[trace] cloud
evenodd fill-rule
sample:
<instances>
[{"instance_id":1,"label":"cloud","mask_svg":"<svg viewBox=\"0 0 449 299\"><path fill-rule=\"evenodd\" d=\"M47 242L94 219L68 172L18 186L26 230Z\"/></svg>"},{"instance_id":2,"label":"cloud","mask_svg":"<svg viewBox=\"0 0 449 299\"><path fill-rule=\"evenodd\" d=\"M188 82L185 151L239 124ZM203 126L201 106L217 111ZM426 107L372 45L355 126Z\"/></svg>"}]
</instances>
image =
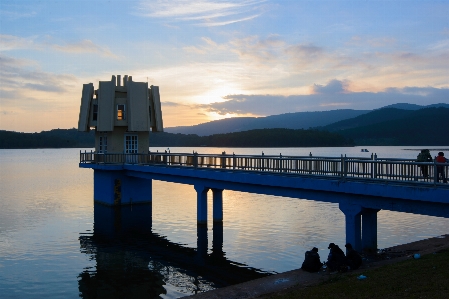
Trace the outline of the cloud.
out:
<instances>
[{"instance_id":1,"label":"cloud","mask_svg":"<svg viewBox=\"0 0 449 299\"><path fill-rule=\"evenodd\" d=\"M312 89L313 93L318 94L332 94L343 93L347 91L347 86L348 86L347 82L334 79L334 80L329 81L327 85L323 85L313 84Z\"/></svg>"},{"instance_id":2,"label":"cloud","mask_svg":"<svg viewBox=\"0 0 449 299\"><path fill-rule=\"evenodd\" d=\"M222 1L204 0L195 1L185 0L160 0L156 1L141 1L140 6L141 14L147 17L163 19L168 22L187 22L199 26L222 26L234 23L246 21L253 19L261 15L262 6L259 6L267 0L245 0L241 1L233 0Z\"/></svg>"},{"instance_id":3,"label":"cloud","mask_svg":"<svg viewBox=\"0 0 449 299\"><path fill-rule=\"evenodd\" d=\"M112 53L109 49L102 47L99 46L95 44L90 40L84 40L73 43L69 43L65 45L54 45L56 44L51 45L52 48L59 51L70 53L95 53L99 54L103 56L109 56L107 57L117 58L117 56Z\"/></svg>"},{"instance_id":4,"label":"cloud","mask_svg":"<svg viewBox=\"0 0 449 299\"><path fill-rule=\"evenodd\" d=\"M162 104L165 108L166 106L169 107L167 106L172 107L177 107L182 106L182 104L174 102L168 101L163 101Z\"/></svg>"},{"instance_id":5,"label":"cloud","mask_svg":"<svg viewBox=\"0 0 449 299\"><path fill-rule=\"evenodd\" d=\"M90 40L83 40L63 45L54 44L46 42L39 42L37 36L25 38L9 35L0 35L0 51L8 51L20 49L26 49L43 51L48 50L48 48L58 51L68 53L80 54L85 53L92 53L97 54L108 57L117 58L117 56L110 51L107 47L102 47L94 43Z\"/></svg>"},{"instance_id":6,"label":"cloud","mask_svg":"<svg viewBox=\"0 0 449 299\"><path fill-rule=\"evenodd\" d=\"M271 63L276 63L282 61L285 56L284 53L282 53L286 43L277 35L271 35L266 38L262 39L257 36L250 36L245 38L239 39L235 39L229 42L232 51L238 55L240 59L260 65L267 65Z\"/></svg>"},{"instance_id":7,"label":"cloud","mask_svg":"<svg viewBox=\"0 0 449 299\"><path fill-rule=\"evenodd\" d=\"M239 19L235 19L224 21L220 21L214 22L210 21L199 25L200 26L206 27L223 26L227 25L244 21L247 21L256 18L262 14L257 14L248 17L244 17Z\"/></svg>"},{"instance_id":8,"label":"cloud","mask_svg":"<svg viewBox=\"0 0 449 299\"><path fill-rule=\"evenodd\" d=\"M4 19L3 20L7 19L14 20L24 18L29 18L33 17L37 15L37 12L32 10L31 11L32 7L22 6L19 12L17 9L13 11L4 8L7 6L2 4L2 9L0 9L0 19ZM10 8L13 6L9 7Z\"/></svg>"},{"instance_id":9,"label":"cloud","mask_svg":"<svg viewBox=\"0 0 449 299\"><path fill-rule=\"evenodd\" d=\"M77 120L81 84L75 76L42 71L36 61L13 58L0 54L0 97L0 128L6 130L18 130L26 132L32 132L50 129L60 127L73 127Z\"/></svg>"},{"instance_id":10,"label":"cloud","mask_svg":"<svg viewBox=\"0 0 449 299\"><path fill-rule=\"evenodd\" d=\"M3 107L9 103L14 106L28 108L26 104L27 99L36 104L40 102L48 102L49 94L54 94L58 95L66 91L69 86L66 82L70 82L75 81L73 76L57 74L47 73L39 70L36 63L32 61L17 59L0 55L0 82L3 82L0 86L0 98ZM47 97L41 95L42 91Z\"/></svg>"},{"instance_id":11,"label":"cloud","mask_svg":"<svg viewBox=\"0 0 449 299\"><path fill-rule=\"evenodd\" d=\"M62 86L54 85L50 85L31 83L26 83L22 86L25 88L31 90L39 91L52 92L64 92L65 90Z\"/></svg>"},{"instance_id":12,"label":"cloud","mask_svg":"<svg viewBox=\"0 0 449 299\"><path fill-rule=\"evenodd\" d=\"M0 51L6 51L18 49L28 49L33 48L36 46L33 41L33 38L23 38L15 36L10 35L6 35L0 34Z\"/></svg>"},{"instance_id":13,"label":"cloud","mask_svg":"<svg viewBox=\"0 0 449 299\"><path fill-rule=\"evenodd\" d=\"M314 85L310 88L320 91L310 95L292 95L288 96L274 95L246 95L242 94L236 95L229 95L224 97L225 101L212 103L208 105L202 105L202 109L222 115L231 114L250 114L262 116L272 115L293 112L316 111L323 111L337 109L351 109L360 110L375 109L395 103L408 103L420 105L426 105L438 103L449 103L449 88L419 87L389 88L381 92L350 92L345 88L349 82L333 79L326 85Z\"/></svg>"}]
</instances>

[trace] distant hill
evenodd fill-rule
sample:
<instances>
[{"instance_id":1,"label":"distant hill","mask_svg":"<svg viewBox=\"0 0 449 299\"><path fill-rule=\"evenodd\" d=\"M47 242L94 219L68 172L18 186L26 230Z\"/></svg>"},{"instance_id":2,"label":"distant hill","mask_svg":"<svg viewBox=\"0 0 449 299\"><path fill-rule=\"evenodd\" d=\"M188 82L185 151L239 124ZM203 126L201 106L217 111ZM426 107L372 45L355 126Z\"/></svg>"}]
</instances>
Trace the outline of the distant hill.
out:
<instances>
[{"instance_id":1,"label":"distant hill","mask_svg":"<svg viewBox=\"0 0 449 299\"><path fill-rule=\"evenodd\" d=\"M348 109L344 110L338 110L314 112L303 112L289 113L264 117L237 117L213 121L192 126L184 126L164 128L164 131L169 133L196 134L200 136L237 132L251 130L255 129L274 128L301 129L307 129L313 127L324 126L342 120L355 117L370 112L370 110L353 110Z\"/></svg>"},{"instance_id":2,"label":"distant hill","mask_svg":"<svg viewBox=\"0 0 449 299\"><path fill-rule=\"evenodd\" d=\"M198 146L221 147L318 147L341 146L353 146L352 140L348 139L337 133L309 129L307 130L300 129L296 130L290 129L255 129L246 131L222 134L217 134L206 136L190 135L166 133L151 133L150 138L150 142L151 146L165 146L170 147L183 146L200 147Z\"/></svg>"},{"instance_id":3,"label":"distant hill","mask_svg":"<svg viewBox=\"0 0 449 299\"><path fill-rule=\"evenodd\" d=\"M312 130L274 129L258 129L248 131L205 136L165 133L161 132L157 133L150 133L150 143L152 147L164 146L171 147L198 147L202 146L225 147L303 147L352 146L353 142L339 134L325 131ZM53 148L94 147L94 131L87 133L83 132L79 132L75 129L59 129L37 133L23 133L7 131L0 131L0 148L8 149L31 148Z\"/></svg>"},{"instance_id":4,"label":"distant hill","mask_svg":"<svg viewBox=\"0 0 449 299\"><path fill-rule=\"evenodd\" d=\"M244 147L293 147L316 146L371 145L449 145L448 131L449 125L449 105L445 104L432 105L428 108L416 110L414 105L396 104L372 111L338 110L324 112L292 113L272 116L263 118L267 129L244 129L248 127L260 125L259 118L240 118L228 119L204 124L209 130L215 126L222 126L222 131L232 129L236 132L200 136L196 134L150 133L150 145L164 147L191 146ZM0 130L0 148L59 148L82 147L94 147L94 130L88 133L80 132L74 129L58 129L36 133L23 133ZM306 123L328 123L312 129L298 129L270 128L270 126L300 126ZM344 115L354 115L347 119L340 119ZM399 109L394 107L407 107L411 109ZM333 118L338 121L329 123ZM206 126L213 123L212 127Z\"/></svg>"},{"instance_id":5,"label":"distant hill","mask_svg":"<svg viewBox=\"0 0 449 299\"><path fill-rule=\"evenodd\" d=\"M449 108L449 104L442 103L423 106L405 103L398 103L374 110L356 110L346 109L326 111L310 112L299 112L282 114L263 117L238 117L219 120L209 122L191 126L181 126L164 128L164 131L169 133L196 134L200 136L237 132L256 129L271 128L304 129L327 126L337 122L361 116L367 113L377 111L386 108L393 108L403 110L412 111L425 108L440 107ZM387 116L381 116L384 118Z\"/></svg>"},{"instance_id":6,"label":"distant hill","mask_svg":"<svg viewBox=\"0 0 449 299\"><path fill-rule=\"evenodd\" d=\"M381 123L386 121L398 119L406 117L409 115L413 114L414 110L407 110L392 108L382 108L362 115L354 118L348 119L333 123L329 125L321 127L319 129L333 132L338 131L354 128Z\"/></svg>"},{"instance_id":7,"label":"distant hill","mask_svg":"<svg viewBox=\"0 0 449 299\"><path fill-rule=\"evenodd\" d=\"M422 106L414 104L404 103L397 103L395 104L389 105L381 108L379 109L388 108L394 108L406 110L417 110L425 108L441 107L445 108L449 108L449 104L441 103L428 105L426 106Z\"/></svg>"},{"instance_id":8,"label":"distant hill","mask_svg":"<svg viewBox=\"0 0 449 299\"><path fill-rule=\"evenodd\" d=\"M449 125L449 108L441 108L428 108L412 111L406 111L397 109L387 108L375 111L364 115L365 119L351 120L334 124L328 127L330 131L337 132L348 138L353 139L357 145L427 145L449 145L448 131ZM374 121L377 117L380 121ZM396 114L396 118L392 117ZM351 128L344 128L348 126Z\"/></svg>"},{"instance_id":9,"label":"distant hill","mask_svg":"<svg viewBox=\"0 0 449 299\"><path fill-rule=\"evenodd\" d=\"M86 147L94 147L94 132L92 131L88 133L80 132L73 128L74 129L56 129L49 131L45 131L38 133L23 133L0 130L0 148L7 149L42 148L63 148Z\"/></svg>"}]
</instances>

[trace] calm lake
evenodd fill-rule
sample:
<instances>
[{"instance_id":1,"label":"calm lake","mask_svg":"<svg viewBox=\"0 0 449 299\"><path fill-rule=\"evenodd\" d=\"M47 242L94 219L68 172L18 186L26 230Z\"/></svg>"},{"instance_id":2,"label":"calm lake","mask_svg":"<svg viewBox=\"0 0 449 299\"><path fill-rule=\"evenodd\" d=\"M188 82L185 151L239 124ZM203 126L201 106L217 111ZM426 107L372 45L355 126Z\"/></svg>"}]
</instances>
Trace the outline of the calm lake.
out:
<instances>
[{"instance_id":1,"label":"calm lake","mask_svg":"<svg viewBox=\"0 0 449 299\"><path fill-rule=\"evenodd\" d=\"M31 149L27 150L0 150L1 171L0 188L0 298L177 298L270 274L300 268L306 250L317 247L323 261L327 256L327 246L331 241L341 246L345 244L344 217L337 204L314 201L237 192L225 190L223 194L223 227L212 224L212 193L209 192L209 222L206 228L198 228L196 220L196 194L193 186L153 181L153 205L136 205L116 210L96 205L94 214L93 191L93 170L78 168L80 149ZM449 219L385 211L378 212L378 247L383 248L449 233ZM344 153L348 156L367 157L376 152L379 157L415 159L421 147L368 147L369 153L360 152L361 147L329 148L170 148L170 152L227 153L243 154L290 155L339 156ZM430 146L432 156L449 146ZM163 151L167 148L151 148L151 151Z\"/></svg>"}]
</instances>

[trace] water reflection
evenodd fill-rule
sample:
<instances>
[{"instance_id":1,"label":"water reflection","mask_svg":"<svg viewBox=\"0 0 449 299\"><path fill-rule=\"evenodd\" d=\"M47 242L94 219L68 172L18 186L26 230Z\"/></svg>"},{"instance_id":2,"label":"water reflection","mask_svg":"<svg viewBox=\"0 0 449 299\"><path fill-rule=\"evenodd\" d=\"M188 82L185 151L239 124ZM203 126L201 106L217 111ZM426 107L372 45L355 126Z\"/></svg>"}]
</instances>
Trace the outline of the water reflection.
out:
<instances>
[{"instance_id":1,"label":"water reflection","mask_svg":"<svg viewBox=\"0 0 449 299\"><path fill-rule=\"evenodd\" d=\"M80 242L81 252L90 255L92 260L96 261L96 269L86 268L78 277L79 292L81 298L142 298L179 297L175 294L170 294L174 289L183 295L193 294L266 276L270 274L226 259L223 249L223 226L221 222L214 223L213 230L212 251L208 253L207 225L197 225L197 248L191 248L171 242L164 237L152 232L152 208L149 204L120 207L111 207L95 204L94 209L94 232L80 235Z\"/></svg>"}]
</instances>

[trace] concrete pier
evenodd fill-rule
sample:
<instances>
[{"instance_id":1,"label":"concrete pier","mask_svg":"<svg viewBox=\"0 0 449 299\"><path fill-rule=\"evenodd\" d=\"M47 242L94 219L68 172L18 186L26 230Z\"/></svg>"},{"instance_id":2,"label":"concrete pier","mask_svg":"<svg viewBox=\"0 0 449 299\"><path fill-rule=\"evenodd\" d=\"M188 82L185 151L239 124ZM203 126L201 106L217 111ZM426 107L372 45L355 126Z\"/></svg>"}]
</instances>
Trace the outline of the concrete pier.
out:
<instances>
[{"instance_id":1,"label":"concrete pier","mask_svg":"<svg viewBox=\"0 0 449 299\"><path fill-rule=\"evenodd\" d=\"M105 205L114 206L138 203L148 203L152 201L152 180L158 180L192 185L197 193L197 225L208 225L208 191L212 190L212 214L214 223L223 223L223 190L229 190L337 203L345 219L346 242L351 244L357 251L377 249L377 214L380 209L442 217L449 217L449 188L443 184L417 183L413 181L402 182L367 179L351 179L337 175L293 175L271 171L248 171L225 167L219 169L194 167L198 164L193 154L193 161L188 160L188 166L170 166L166 163L172 160L173 154L163 154L166 160L151 156L147 157L156 161L166 161L162 164L145 164L147 156L136 156L132 163L102 163L80 163L80 167L90 168L94 169L94 200ZM120 156L111 156L111 158L129 161ZM226 163L221 155L220 164ZM81 157L90 158L87 153ZM99 157L89 161L98 161Z\"/></svg>"}]
</instances>

